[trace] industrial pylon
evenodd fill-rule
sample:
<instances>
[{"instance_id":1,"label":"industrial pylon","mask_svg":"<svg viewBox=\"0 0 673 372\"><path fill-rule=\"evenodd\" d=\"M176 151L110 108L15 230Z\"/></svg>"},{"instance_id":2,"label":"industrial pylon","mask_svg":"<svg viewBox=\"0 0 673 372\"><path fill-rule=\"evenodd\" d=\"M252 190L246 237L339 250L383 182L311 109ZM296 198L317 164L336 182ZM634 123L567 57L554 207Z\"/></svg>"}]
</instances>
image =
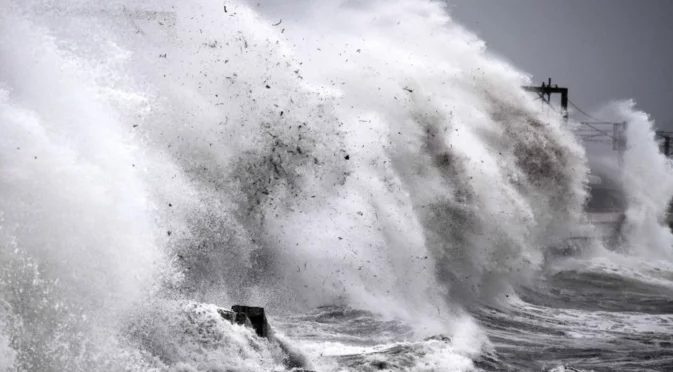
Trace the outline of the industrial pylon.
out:
<instances>
[{"instance_id":1,"label":"industrial pylon","mask_svg":"<svg viewBox=\"0 0 673 372\"><path fill-rule=\"evenodd\" d=\"M561 94L561 100L562 116L567 122L568 118L568 88L562 87L558 87L558 85L552 86L552 81L550 77L547 84L543 83L539 86L524 86L522 87L525 91L537 93L546 103L551 104L551 94Z\"/></svg>"},{"instance_id":2,"label":"industrial pylon","mask_svg":"<svg viewBox=\"0 0 673 372\"><path fill-rule=\"evenodd\" d=\"M584 141L589 142L602 142L606 137L612 139L613 148L618 154L619 163L622 164L625 151L627 146L626 141L626 136L627 122L618 123L594 121L596 122L580 122L583 126L591 128L587 130L581 129L575 131L578 136ZM537 93L544 102L551 106L551 94L561 94L561 115L567 123L569 116L568 109L569 97L569 89L565 87L552 86L552 80L550 77L545 85L544 81L540 86L522 86L525 91ZM664 151L668 157L673 136L673 132L662 132L659 134L664 140ZM612 133L609 133L609 129L606 130L599 128L604 125L608 125L612 127ZM578 107L578 111L590 116L582 111Z\"/></svg>"}]
</instances>

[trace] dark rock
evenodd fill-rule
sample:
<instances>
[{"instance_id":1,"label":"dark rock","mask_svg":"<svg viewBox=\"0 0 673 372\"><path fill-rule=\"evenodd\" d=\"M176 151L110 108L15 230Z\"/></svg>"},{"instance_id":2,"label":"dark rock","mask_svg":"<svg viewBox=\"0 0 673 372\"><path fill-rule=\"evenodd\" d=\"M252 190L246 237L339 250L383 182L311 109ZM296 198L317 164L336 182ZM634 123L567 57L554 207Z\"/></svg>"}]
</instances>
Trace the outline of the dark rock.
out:
<instances>
[{"instance_id":1,"label":"dark rock","mask_svg":"<svg viewBox=\"0 0 673 372\"><path fill-rule=\"evenodd\" d=\"M232 311L237 314L241 314L246 317L250 322L257 335L260 337L264 337L266 338L270 336L270 327L267 321L265 314L264 308L259 307L255 307L236 305L232 307Z\"/></svg>"},{"instance_id":2,"label":"dark rock","mask_svg":"<svg viewBox=\"0 0 673 372\"><path fill-rule=\"evenodd\" d=\"M265 315L264 309L260 307L254 307L235 305L232 310L220 309L217 310L223 319L227 320L233 324L243 325L253 329L259 337L269 338L271 335L270 328Z\"/></svg>"},{"instance_id":3,"label":"dark rock","mask_svg":"<svg viewBox=\"0 0 673 372\"><path fill-rule=\"evenodd\" d=\"M222 318L234 324L242 325L250 328L254 330L257 336L265 338L272 342L275 342L281 349L285 355L283 362L285 366L296 372L315 372L304 368L309 364L306 358L298 351L278 337L275 337L269 324L266 317L264 308L238 305L234 305L231 310L219 308L217 311Z\"/></svg>"},{"instance_id":4,"label":"dark rock","mask_svg":"<svg viewBox=\"0 0 673 372\"><path fill-rule=\"evenodd\" d=\"M233 324L242 325L251 328L253 328L252 322L248 318L244 313L239 313L223 309L217 309L218 313L222 316L222 318L228 321Z\"/></svg>"}]
</instances>

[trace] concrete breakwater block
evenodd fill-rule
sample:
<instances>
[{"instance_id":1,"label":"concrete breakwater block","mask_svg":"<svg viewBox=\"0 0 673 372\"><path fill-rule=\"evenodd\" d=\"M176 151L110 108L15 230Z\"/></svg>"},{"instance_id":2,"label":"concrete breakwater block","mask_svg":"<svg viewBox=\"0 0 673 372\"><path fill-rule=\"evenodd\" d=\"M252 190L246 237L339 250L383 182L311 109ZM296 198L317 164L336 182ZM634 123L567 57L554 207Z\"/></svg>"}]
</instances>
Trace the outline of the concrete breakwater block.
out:
<instances>
[{"instance_id":1,"label":"concrete breakwater block","mask_svg":"<svg viewBox=\"0 0 673 372\"><path fill-rule=\"evenodd\" d=\"M298 351L276 337L274 337L273 331L267 320L264 308L239 305L233 305L230 311L222 308L217 309L218 314L224 319L234 324L242 325L253 329L258 337L265 338L273 342L277 343L286 356L283 361L286 367L290 368L295 372L316 372L305 368L308 364L305 357Z\"/></svg>"},{"instance_id":2,"label":"concrete breakwater block","mask_svg":"<svg viewBox=\"0 0 673 372\"><path fill-rule=\"evenodd\" d=\"M239 305L234 305L231 310L222 309L218 309L218 313L225 319L234 324L244 325L252 328L259 337L269 338L271 330L265 314L264 308L260 307L243 306Z\"/></svg>"}]
</instances>

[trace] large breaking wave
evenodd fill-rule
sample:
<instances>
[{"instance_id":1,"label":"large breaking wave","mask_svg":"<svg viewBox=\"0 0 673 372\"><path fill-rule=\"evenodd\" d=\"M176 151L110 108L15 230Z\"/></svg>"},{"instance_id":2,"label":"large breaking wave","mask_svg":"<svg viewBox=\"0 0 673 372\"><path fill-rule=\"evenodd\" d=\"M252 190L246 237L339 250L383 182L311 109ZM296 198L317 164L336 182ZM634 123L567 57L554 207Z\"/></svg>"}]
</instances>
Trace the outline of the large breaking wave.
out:
<instances>
[{"instance_id":1,"label":"large breaking wave","mask_svg":"<svg viewBox=\"0 0 673 372\"><path fill-rule=\"evenodd\" d=\"M131 2L8 3L0 16L0 327L0 366L11 371L214 370L274 369L277 350L252 338L249 330L212 322L208 307L185 320L183 299L226 305L239 301L268 307L279 314L331 303L367 310L414 324L415 338L443 332L463 335L464 345L451 351L473 357L486 342L460 308L469 302L495 299L508 285L526 282L543 264L546 247L558 245L582 226L587 168L583 151L558 117L545 117L520 86L528 83L528 77L486 53L484 43L452 21L439 3L429 1L285 3L253 4L204 0L170 5L149 2L140 9ZM219 344L212 346L179 327L206 323ZM284 14L282 20L266 18L271 14Z\"/></svg>"}]
</instances>

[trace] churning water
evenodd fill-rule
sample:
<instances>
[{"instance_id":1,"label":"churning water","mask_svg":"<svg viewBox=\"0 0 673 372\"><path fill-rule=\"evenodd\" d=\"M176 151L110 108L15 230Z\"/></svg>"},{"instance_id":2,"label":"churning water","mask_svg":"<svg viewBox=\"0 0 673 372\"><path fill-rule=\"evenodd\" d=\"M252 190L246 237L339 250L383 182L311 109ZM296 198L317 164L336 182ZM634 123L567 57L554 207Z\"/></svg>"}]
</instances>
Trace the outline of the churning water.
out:
<instances>
[{"instance_id":1,"label":"churning water","mask_svg":"<svg viewBox=\"0 0 673 372\"><path fill-rule=\"evenodd\" d=\"M214 307L241 303L266 307L283 343L306 358L306 367L319 371L372 371L563 370L567 367L600 370L664 371L673 369L673 236L662 223L673 188L671 165L658 152L649 120L628 102L606 106L602 117L629 122L629 148L618 176L627 200L624 238L610 247L593 238L584 210L588 172L586 153L561 118L545 115L521 88L529 77L487 53L484 43L454 22L440 3L432 1L179 1L0 1L0 371L175 371L284 371L283 350L245 328L222 321ZM573 241L572 255L557 255Z\"/></svg>"}]
</instances>

